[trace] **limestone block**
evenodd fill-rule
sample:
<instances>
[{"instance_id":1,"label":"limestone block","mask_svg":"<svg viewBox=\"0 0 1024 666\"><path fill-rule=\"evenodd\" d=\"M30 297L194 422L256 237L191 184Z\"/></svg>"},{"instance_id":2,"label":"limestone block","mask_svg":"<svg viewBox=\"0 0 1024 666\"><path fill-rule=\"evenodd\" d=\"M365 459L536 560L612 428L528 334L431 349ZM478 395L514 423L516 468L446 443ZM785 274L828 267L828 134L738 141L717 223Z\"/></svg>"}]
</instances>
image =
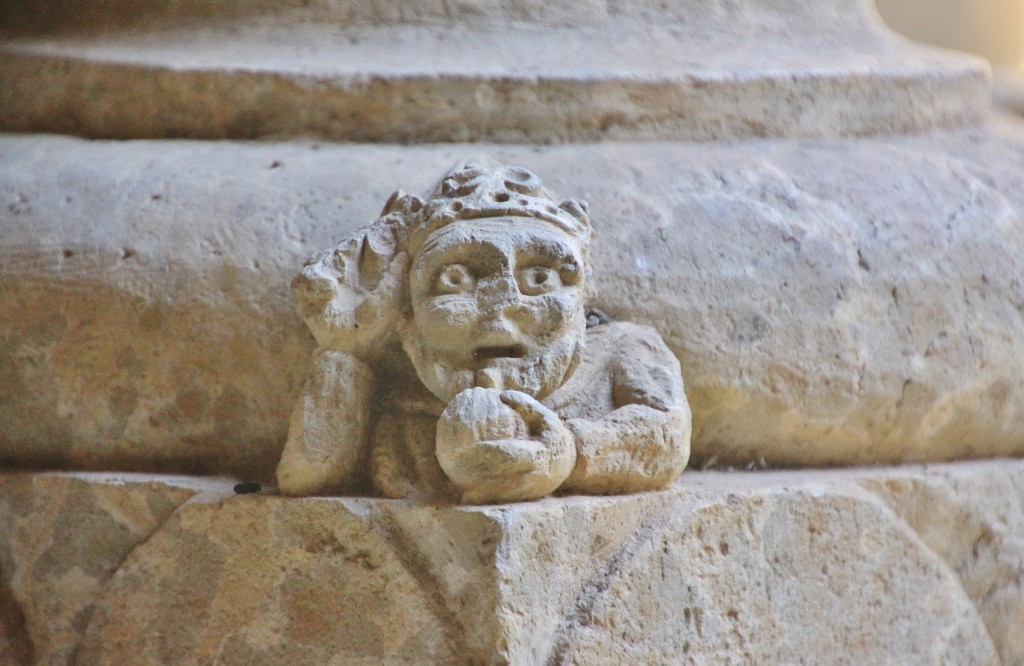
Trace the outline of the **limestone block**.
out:
<instances>
[{"instance_id":1,"label":"limestone block","mask_svg":"<svg viewBox=\"0 0 1024 666\"><path fill-rule=\"evenodd\" d=\"M31 663L33 654L32 643L25 627L25 620L21 610L8 587L6 581L0 581L0 663L4 666L19 666Z\"/></svg>"},{"instance_id":2,"label":"limestone block","mask_svg":"<svg viewBox=\"0 0 1024 666\"><path fill-rule=\"evenodd\" d=\"M946 465L909 474L904 471L866 474L858 483L880 497L915 531L922 541L948 564L960 579L965 591L974 602L998 650L1003 664L1015 664L1024 661L1024 546L1024 478L1017 472L1006 473L1006 468L1019 470L1020 462Z\"/></svg>"},{"instance_id":3,"label":"limestone block","mask_svg":"<svg viewBox=\"0 0 1024 666\"><path fill-rule=\"evenodd\" d=\"M741 144L631 143L536 147L415 147L179 142L88 142L65 138L7 136L0 140L0 460L7 464L230 473L269 479L286 438L289 413L302 389L314 343L289 302L288 283L303 261L373 220L395 186L426 192L438 174L474 153L528 166L555 189L589 200L599 242L591 257L597 290L593 304L614 318L653 326L680 360L693 416L692 458L700 462L822 465L1024 454L1024 247L1024 125L1004 118L983 127L918 136L850 141L758 141Z\"/></svg>"},{"instance_id":4,"label":"limestone block","mask_svg":"<svg viewBox=\"0 0 1024 666\"><path fill-rule=\"evenodd\" d=\"M226 482L185 478L103 474L6 474L0 476L0 654L14 664L57 664L74 663L78 647L91 616L96 596L130 551L150 537L181 504L204 490L231 488Z\"/></svg>"},{"instance_id":5,"label":"limestone block","mask_svg":"<svg viewBox=\"0 0 1024 666\"><path fill-rule=\"evenodd\" d=\"M609 498L554 497L533 503L488 507L427 507L391 500L213 495L184 504L150 539L136 548L100 594L78 657L81 663L411 663L669 663L713 661L727 663L995 663L1018 663L1024 655L1011 627L1022 611L1019 510L1024 463L1001 461L905 468L819 472L688 472L668 491ZM912 513L927 496L931 522L921 526ZM996 535L973 549L978 528ZM959 523L961 516L973 516L968 530Z\"/></svg>"},{"instance_id":6,"label":"limestone block","mask_svg":"<svg viewBox=\"0 0 1024 666\"><path fill-rule=\"evenodd\" d=\"M0 49L0 130L74 133L101 138L251 138L313 136L336 140L396 142L496 141L529 142L672 139L693 140L764 136L823 137L874 135L955 126L981 119L989 106L987 65L978 58L915 46L885 30L869 0L833 0L801 3L783 0L579 2L575 0L452 3L379 0L229 3L201 0L183 2L74 4L63 11L37 0L0 6L0 25L7 26Z\"/></svg>"}]
</instances>

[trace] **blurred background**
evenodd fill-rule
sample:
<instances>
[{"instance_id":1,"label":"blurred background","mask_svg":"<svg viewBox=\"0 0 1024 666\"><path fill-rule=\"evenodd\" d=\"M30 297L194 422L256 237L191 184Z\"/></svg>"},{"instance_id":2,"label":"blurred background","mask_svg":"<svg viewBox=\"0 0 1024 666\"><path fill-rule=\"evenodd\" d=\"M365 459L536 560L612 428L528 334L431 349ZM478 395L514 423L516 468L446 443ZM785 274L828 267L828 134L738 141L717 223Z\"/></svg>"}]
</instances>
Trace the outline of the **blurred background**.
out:
<instances>
[{"instance_id":1,"label":"blurred background","mask_svg":"<svg viewBox=\"0 0 1024 666\"><path fill-rule=\"evenodd\" d=\"M913 40L947 48L969 52L986 58L993 67L995 103L1002 108L1024 114L1024 0L876 0L878 11L891 28Z\"/></svg>"}]
</instances>

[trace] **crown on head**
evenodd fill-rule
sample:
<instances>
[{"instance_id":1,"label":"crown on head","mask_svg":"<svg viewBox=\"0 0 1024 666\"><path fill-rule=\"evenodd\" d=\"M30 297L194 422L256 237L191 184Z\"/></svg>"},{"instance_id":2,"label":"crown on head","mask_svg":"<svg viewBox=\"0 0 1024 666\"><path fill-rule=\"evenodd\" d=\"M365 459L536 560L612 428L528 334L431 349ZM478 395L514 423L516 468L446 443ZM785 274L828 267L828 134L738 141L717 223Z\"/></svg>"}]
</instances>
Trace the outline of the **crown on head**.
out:
<instances>
[{"instance_id":1,"label":"crown on head","mask_svg":"<svg viewBox=\"0 0 1024 666\"><path fill-rule=\"evenodd\" d=\"M528 217L551 223L579 241L586 250L593 235L585 201L573 199L555 203L554 195L543 187L539 177L524 168L506 165L489 168L477 162L469 162L452 171L443 178L427 201L400 191L394 193L382 210L382 217L397 213L402 215L407 226L408 248L415 254L429 235L438 229L460 220L502 217Z\"/></svg>"}]
</instances>

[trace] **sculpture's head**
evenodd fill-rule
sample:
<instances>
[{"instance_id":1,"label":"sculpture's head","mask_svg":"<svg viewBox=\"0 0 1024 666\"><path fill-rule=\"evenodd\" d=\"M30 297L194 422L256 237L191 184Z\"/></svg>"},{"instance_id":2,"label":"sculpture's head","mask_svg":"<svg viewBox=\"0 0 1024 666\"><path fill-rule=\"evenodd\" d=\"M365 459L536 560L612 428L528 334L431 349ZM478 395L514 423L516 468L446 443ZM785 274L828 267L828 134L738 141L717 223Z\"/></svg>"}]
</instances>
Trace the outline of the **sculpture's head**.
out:
<instances>
[{"instance_id":1,"label":"sculpture's head","mask_svg":"<svg viewBox=\"0 0 1024 666\"><path fill-rule=\"evenodd\" d=\"M478 386L524 391L540 400L563 384L578 363L584 343L588 253L592 233L584 202L567 201L557 205L535 175L524 169L504 166L489 170L473 162L448 175L427 202L399 195L388 205L405 209L408 250L411 260L409 271L409 314L402 343L424 385L445 402L465 389Z\"/></svg>"}]
</instances>

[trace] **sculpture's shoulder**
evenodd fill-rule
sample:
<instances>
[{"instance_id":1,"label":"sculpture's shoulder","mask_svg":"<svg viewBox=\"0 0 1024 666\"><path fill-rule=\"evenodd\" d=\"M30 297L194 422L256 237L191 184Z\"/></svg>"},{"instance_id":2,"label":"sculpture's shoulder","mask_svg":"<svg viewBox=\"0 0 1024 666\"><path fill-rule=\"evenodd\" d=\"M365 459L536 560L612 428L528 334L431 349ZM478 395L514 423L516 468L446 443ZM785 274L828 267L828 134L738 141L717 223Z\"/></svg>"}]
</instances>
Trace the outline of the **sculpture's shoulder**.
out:
<instances>
[{"instance_id":1,"label":"sculpture's shoulder","mask_svg":"<svg viewBox=\"0 0 1024 666\"><path fill-rule=\"evenodd\" d=\"M632 402L634 396L653 394L669 396L683 393L678 361L654 328L630 322L610 321L588 328L586 334L586 346L578 367L565 384L544 402L563 418L596 418L621 405L623 401Z\"/></svg>"},{"instance_id":2,"label":"sculpture's shoulder","mask_svg":"<svg viewBox=\"0 0 1024 666\"><path fill-rule=\"evenodd\" d=\"M613 405L619 407L628 404L642 404L664 410L686 403L680 363L656 330L649 326L626 322L615 322L606 325L609 330L600 334L602 339L599 345L607 349L605 365L610 376Z\"/></svg>"},{"instance_id":3,"label":"sculpture's shoulder","mask_svg":"<svg viewBox=\"0 0 1024 666\"><path fill-rule=\"evenodd\" d=\"M588 359L603 360L605 364L620 363L650 363L661 364L667 362L678 362L659 334L653 327L626 321L610 321L587 329L585 363Z\"/></svg>"},{"instance_id":4,"label":"sculpture's shoulder","mask_svg":"<svg viewBox=\"0 0 1024 666\"><path fill-rule=\"evenodd\" d=\"M623 347L630 347L636 332L637 325L627 322L608 321L586 328L585 347L578 367L570 379L569 384L591 383L601 377L610 377L614 366L622 355Z\"/></svg>"}]
</instances>

